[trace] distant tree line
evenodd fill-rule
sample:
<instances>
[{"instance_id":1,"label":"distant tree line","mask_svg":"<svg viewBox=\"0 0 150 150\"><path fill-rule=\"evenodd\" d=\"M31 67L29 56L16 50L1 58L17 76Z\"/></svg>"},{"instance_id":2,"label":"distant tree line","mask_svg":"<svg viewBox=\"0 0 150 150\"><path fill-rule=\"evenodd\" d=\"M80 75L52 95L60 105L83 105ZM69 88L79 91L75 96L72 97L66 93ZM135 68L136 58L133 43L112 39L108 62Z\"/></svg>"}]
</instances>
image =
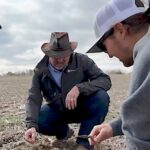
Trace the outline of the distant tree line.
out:
<instances>
[{"instance_id":1,"label":"distant tree line","mask_svg":"<svg viewBox=\"0 0 150 150\"><path fill-rule=\"evenodd\" d=\"M29 75L33 75L33 72L35 72L31 69L29 69L29 70L17 72L8 72L5 74L3 75L12 76L22 76ZM110 71L105 71L109 74L123 74L125 73L120 70L108 70Z\"/></svg>"},{"instance_id":2,"label":"distant tree line","mask_svg":"<svg viewBox=\"0 0 150 150\"><path fill-rule=\"evenodd\" d=\"M17 72L8 72L4 75L11 76L15 76L13 75L17 76L15 75L20 76L29 75L33 75L33 71L34 70L30 69L29 70Z\"/></svg>"}]
</instances>

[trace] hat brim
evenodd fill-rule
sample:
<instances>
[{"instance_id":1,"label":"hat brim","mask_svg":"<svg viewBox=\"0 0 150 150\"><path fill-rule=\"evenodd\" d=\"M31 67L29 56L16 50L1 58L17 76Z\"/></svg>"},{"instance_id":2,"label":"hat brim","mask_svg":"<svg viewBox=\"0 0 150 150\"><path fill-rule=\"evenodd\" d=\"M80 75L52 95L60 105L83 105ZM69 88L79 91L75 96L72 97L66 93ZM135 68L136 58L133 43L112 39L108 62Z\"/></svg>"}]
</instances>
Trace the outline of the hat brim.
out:
<instances>
[{"instance_id":1,"label":"hat brim","mask_svg":"<svg viewBox=\"0 0 150 150\"><path fill-rule=\"evenodd\" d=\"M50 57L56 58L65 57L66 57L73 53L73 50L69 49L68 50L62 51L47 51L43 52L46 53L44 54Z\"/></svg>"},{"instance_id":2,"label":"hat brim","mask_svg":"<svg viewBox=\"0 0 150 150\"><path fill-rule=\"evenodd\" d=\"M97 42L85 53L93 53L104 52L106 50L102 49L99 45L98 47L98 42L99 44L100 40L95 41Z\"/></svg>"},{"instance_id":3,"label":"hat brim","mask_svg":"<svg viewBox=\"0 0 150 150\"><path fill-rule=\"evenodd\" d=\"M76 42L70 42L70 49L64 50L65 51L59 50L61 51L57 50L53 50L51 49L51 45L48 44L50 43L43 43L41 47L42 50L47 56L57 58L62 57L66 57L73 53L73 52L77 47L78 43Z\"/></svg>"}]
</instances>

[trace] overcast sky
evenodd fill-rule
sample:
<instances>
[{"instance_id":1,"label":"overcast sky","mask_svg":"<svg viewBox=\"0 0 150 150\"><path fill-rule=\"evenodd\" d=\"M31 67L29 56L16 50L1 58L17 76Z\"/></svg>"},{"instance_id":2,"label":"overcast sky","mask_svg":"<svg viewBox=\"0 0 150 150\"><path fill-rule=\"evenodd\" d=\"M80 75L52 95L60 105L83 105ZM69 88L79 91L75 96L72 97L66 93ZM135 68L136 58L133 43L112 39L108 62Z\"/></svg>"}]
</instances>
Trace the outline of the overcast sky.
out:
<instances>
[{"instance_id":1,"label":"overcast sky","mask_svg":"<svg viewBox=\"0 0 150 150\"><path fill-rule=\"evenodd\" d=\"M95 14L99 8L107 1L103 0L93 0L95 1L87 0L26 0L1 0L0 5L0 24L2 25L2 29L0 32L0 73L5 73L9 71L13 72L23 70L29 69L33 69L37 62L43 57L43 53L41 51L41 46L43 42L48 42L50 38L51 32L58 31L65 31L69 32L69 36L71 41L78 41L78 48L75 50L78 52L85 53L92 45L95 40L95 37L93 27L93 22ZM99 53L100 54L89 55L101 68L105 70L117 68L125 69L121 63L116 59L110 60L105 54Z\"/></svg>"}]
</instances>

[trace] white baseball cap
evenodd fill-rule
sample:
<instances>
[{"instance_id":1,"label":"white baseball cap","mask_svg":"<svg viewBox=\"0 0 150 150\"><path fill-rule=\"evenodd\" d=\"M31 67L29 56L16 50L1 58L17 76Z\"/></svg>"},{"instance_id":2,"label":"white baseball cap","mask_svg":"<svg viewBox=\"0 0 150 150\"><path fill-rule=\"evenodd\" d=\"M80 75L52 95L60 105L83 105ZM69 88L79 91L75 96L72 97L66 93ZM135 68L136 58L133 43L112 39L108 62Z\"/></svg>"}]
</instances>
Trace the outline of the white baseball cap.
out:
<instances>
[{"instance_id":1,"label":"white baseball cap","mask_svg":"<svg viewBox=\"0 0 150 150\"><path fill-rule=\"evenodd\" d=\"M100 47L101 40L104 35L105 34L116 24L126 19L131 16L136 14L145 12L147 9L148 8L144 5L146 4L140 0L110 0L108 3L98 10L96 17L94 21L94 25L95 33L98 39L97 39L95 43L87 52L88 53L102 52L105 51L102 47ZM141 3L144 6L138 6L137 1Z\"/></svg>"}]
</instances>

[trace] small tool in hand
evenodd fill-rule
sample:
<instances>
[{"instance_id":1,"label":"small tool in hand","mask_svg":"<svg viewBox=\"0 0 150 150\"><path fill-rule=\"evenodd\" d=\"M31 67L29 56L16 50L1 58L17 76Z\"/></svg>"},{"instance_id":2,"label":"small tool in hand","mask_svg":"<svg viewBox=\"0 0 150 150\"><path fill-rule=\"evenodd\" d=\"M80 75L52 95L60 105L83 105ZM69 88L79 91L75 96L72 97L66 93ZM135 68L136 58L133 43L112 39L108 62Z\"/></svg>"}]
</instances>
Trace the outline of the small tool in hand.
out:
<instances>
[{"instance_id":1,"label":"small tool in hand","mask_svg":"<svg viewBox=\"0 0 150 150\"><path fill-rule=\"evenodd\" d=\"M88 135L79 135L75 137L78 138L88 140L89 137L92 141L94 141L93 137Z\"/></svg>"}]
</instances>

